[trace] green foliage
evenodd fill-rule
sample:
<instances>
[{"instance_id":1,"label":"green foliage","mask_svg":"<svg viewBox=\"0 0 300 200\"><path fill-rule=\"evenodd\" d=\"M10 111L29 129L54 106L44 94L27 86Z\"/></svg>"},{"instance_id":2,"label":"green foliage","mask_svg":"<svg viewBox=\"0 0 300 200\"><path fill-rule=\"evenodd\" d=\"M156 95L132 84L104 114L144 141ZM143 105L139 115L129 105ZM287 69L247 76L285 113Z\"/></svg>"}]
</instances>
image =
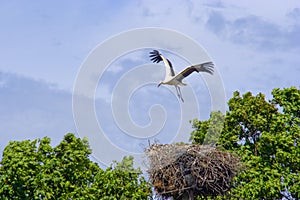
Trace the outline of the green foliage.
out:
<instances>
[{"instance_id":1,"label":"green foliage","mask_svg":"<svg viewBox=\"0 0 300 200\"><path fill-rule=\"evenodd\" d=\"M101 173L97 174L95 183L93 187L96 191L94 191L98 194L97 198L100 199L113 199L117 200L134 199L147 199L151 191L151 187L149 183L142 177L139 175L142 173L140 169L133 168L133 156L124 157L123 161L119 163L114 161L114 164ZM99 194L97 191L101 191Z\"/></svg>"},{"instance_id":2,"label":"green foliage","mask_svg":"<svg viewBox=\"0 0 300 200\"><path fill-rule=\"evenodd\" d=\"M274 89L272 93L273 99L268 103L262 93L254 96L249 92L241 96L237 91L228 102L229 110L225 116L225 121L222 132L217 145L240 155L246 169L236 177L233 187L228 194L227 198L236 199L265 199L300 198L300 180L299 176L300 170L300 150L299 146L300 130L300 90L294 87L282 89ZM192 134L191 140L195 143L202 143L211 125L211 119L203 122L194 121L193 126L196 130Z\"/></svg>"},{"instance_id":3,"label":"green foliage","mask_svg":"<svg viewBox=\"0 0 300 200\"><path fill-rule=\"evenodd\" d=\"M91 161L88 157L91 153L88 143L86 139L82 140L69 133L64 138L59 145L53 148L50 145L50 139L46 137L32 141L27 140L19 142L19 141L10 142L4 150L0 168L0 199L98 199L146 199L150 192L149 186L144 179L140 177L141 171L133 168L133 157L125 158L121 163L115 162L116 168L111 167L105 170L101 169L97 164Z\"/></svg>"},{"instance_id":4,"label":"green foliage","mask_svg":"<svg viewBox=\"0 0 300 200\"><path fill-rule=\"evenodd\" d=\"M190 140L195 144L211 144L213 145L217 143L224 126L224 118L223 114L219 111L213 111L210 115L210 119L206 121L199 121L197 118L190 122L192 122L192 127L196 130L192 131Z\"/></svg>"}]
</instances>

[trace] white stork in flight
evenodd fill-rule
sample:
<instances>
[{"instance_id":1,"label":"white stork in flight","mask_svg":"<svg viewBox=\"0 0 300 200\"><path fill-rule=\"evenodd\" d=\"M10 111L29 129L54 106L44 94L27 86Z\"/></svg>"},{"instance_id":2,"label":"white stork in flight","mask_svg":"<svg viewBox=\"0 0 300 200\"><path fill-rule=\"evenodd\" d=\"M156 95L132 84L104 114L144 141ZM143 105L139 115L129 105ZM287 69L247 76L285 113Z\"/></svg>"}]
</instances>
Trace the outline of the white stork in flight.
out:
<instances>
[{"instance_id":1,"label":"white stork in flight","mask_svg":"<svg viewBox=\"0 0 300 200\"><path fill-rule=\"evenodd\" d=\"M153 50L150 54L150 58L154 63L158 63L163 60L165 66L166 72L165 77L163 81L159 82L158 87L162 84L174 85L175 86L178 98L179 98L184 102L181 92L179 85L180 86L185 86L186 84L182 82L182 80L194 72L206 72L210 74L213 74L213 70L214 64L211 62L206 62L199 64L186 67L186 68L176 75L175 75L173 67L171 62L166 58L157 50Z\"/></svg>"}]
</instances>

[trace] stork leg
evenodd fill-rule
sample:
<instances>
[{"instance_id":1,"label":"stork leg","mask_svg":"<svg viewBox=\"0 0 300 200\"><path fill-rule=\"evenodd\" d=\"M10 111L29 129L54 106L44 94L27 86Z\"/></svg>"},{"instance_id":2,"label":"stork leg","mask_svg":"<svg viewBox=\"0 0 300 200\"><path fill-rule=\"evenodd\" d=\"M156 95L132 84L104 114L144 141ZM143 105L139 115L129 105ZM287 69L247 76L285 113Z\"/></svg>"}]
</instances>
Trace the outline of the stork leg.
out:
<instances>
[{"instance_id":1,"label":"stork leg","mask_svg":"<svg viewBox=\"0 0 300 200\"><path fill-rule=\"evenodd\" d=\"M180 96L180 98L182 101L183 102L184 102L181 91L180 87L178 87L179 92Z\"/></svg>"},{"instance_id":2,"label":"stork leg","mask_svg":"<svg viewBox=\"0 0 300 200\"><path fill-rule=\"evenodd\" d=\"M181 91L179 86L175 85L176 90L178 98L182 100L182 102L184 102Z\"/></svg>"},{"instance_id":3,"label":"stork leg","mask_svg":"<svg viewBox=\"0 0 300 200\"><path fill-rule=\"evenodd\" d=\"M180 98L180 95L178 90L178 86L175 85L176 90L178 98Z\"/></svg>"}]
</instances>

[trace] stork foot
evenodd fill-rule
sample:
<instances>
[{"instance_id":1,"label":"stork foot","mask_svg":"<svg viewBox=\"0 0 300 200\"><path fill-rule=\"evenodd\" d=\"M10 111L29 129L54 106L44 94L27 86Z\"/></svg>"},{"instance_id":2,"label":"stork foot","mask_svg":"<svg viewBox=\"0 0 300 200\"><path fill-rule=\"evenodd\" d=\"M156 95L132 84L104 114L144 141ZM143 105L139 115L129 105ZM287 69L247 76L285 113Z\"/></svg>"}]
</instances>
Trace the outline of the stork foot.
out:
<instances>
[{"instance_id":1,"label":"stork foot","mask_svg":"<svg viewBox=\"0 0 300 200\"><path fill-rule=\"evenodd\" d=\"M184 100L181 96L180 100L181 99L183 103L184 101Z\"/></svg>"}]
</instances>

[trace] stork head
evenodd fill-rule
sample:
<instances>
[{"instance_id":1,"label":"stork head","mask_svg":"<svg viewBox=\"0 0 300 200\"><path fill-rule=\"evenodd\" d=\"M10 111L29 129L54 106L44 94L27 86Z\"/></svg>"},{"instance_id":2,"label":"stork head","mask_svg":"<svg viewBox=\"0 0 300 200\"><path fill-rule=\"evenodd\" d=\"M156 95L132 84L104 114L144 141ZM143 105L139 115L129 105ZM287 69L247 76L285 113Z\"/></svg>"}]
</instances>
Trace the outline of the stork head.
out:
<instances>
[{"instance_id":1,"label":"stork head","mask_svg":"<svg viewBox=\"0 0 300 200\"><path fill-rule=\"evenodd\" d=\"M157 86L158 87L162 84L164 83L162 82L161 80Z\"/></svg>"}]
</instances>

